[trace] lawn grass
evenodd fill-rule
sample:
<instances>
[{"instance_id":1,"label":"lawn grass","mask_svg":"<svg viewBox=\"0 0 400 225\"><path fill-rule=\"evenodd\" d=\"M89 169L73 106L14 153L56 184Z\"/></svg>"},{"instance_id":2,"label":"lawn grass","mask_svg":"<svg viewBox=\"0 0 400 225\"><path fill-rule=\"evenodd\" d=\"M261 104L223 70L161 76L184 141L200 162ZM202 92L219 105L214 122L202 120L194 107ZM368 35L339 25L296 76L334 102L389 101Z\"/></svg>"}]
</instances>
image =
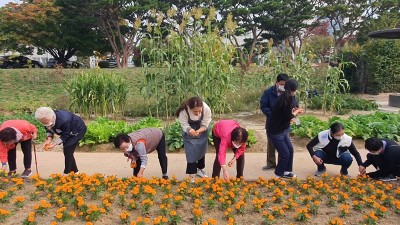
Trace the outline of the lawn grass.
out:
<instances>
[{"instance_id":1,"label":"lawn grass","mask_svg":"<svg viewBox=\"0 0 400 225\"><path fill-rule=\"evenodd\" d=\"M69 102L65 87L66 82L72 77L80 74L86 71L95 69L16 69L6 70L2 69L0 72L0 80L2 87L0 90L0 103L2 107L0 109L3 113L18 113L33 112L38 106L48 106L59 109L69 109ZM111 73L115 73L124 76L130 87L126 109L124 113L125 116L150 116L152 109L152 99L144 99L140 92L141 84L144 78L142 72L142 68L131 68L127 69L106 69ZM270 86L261 84L256 81L252 81L256 75L244 77L248 82L240 83L240 74L232 79L235 80L236 88L229 96L227 100L231 105L232 112L241 111L253 111L258 109L259 105L259 99L265 88Z\"/></svg>"}]
</instances>

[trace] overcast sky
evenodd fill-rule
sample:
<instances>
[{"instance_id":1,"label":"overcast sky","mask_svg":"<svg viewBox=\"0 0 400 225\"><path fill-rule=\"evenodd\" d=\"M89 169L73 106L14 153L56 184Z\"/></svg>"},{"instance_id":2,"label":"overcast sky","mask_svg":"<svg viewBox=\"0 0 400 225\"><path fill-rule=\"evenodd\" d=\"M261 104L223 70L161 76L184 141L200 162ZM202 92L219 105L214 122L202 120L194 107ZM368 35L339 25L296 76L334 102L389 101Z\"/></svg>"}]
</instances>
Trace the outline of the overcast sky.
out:
<instances>
[{"instance_id":1,"label":"overcast sky","mask_svg":"<svg viewBox=\"0 0 400 225\"><path fill-rule=\"evenodd\" d=\"M17 0L0 0L0 7L3 6L9 2L20 2Z\"/></svg>"}]
</instances>

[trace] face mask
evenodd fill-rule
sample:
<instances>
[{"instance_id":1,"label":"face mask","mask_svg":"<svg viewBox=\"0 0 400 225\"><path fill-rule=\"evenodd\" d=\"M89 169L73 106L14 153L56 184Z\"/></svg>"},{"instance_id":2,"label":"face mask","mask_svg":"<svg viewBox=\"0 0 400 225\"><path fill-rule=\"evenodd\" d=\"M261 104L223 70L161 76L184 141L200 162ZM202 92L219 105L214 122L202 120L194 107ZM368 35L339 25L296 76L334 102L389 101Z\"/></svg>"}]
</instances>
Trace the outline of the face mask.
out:
<instances>
[{"instance_id":1,"label":"face mask","mask_svg":"<svg viewBox=\"0 0 400 225\"><path fill-rule=\"evenodd\" d=\"M131 142L130 144L127 150L125 151L130 152L133 150L133 146Z\"/></svg>"},{"instance_id":2,"label":"face mask","mask_svg":"<svg viewBox=\"0 0 400 225\"><path fill-rule=\"evenodd\" d=\"M277 90L280 91L284 92L285 90L284 86L282 85L278 85Z\"/></svg>"},{"instance_id":3,"label":"face mask","mask_svg":"<svg viewBox=\"0 0 400 225\"><path fill-rule=\"evenodd\" d=\"M379 155L380 153L380 151L375 151L377 152L369 152L369 154L374 155Z\"/></svg>"},{"instance_id":4,"label":"face mask","mask_svg":"<svg viewBox=\"0 0 400 225\"><path fill-rule=\"evenodd\" d=\"M236 148L240 148L242 144L239 145L235 144L236 143L232 141L232 145Z\"/></svg>"},{"instance_id":5,"label":"face mask","mask_svg":"<svg viewBox=\"0 0 400 225\"><path fill-rule=\"evenodd\" d=\"M54 125L54 122L51 123L45 126L47 129L51 129Z\"/></svg>"},{"instance_id":6,"label":"face mask","mask_svg":"<svg viewBox=\"0 0 400 225\"><path fill-rule=\"evenodd\" d=\"M333 138L340 141L342 138L342 136L333 136Z\"/></svg>"}]
</instances>

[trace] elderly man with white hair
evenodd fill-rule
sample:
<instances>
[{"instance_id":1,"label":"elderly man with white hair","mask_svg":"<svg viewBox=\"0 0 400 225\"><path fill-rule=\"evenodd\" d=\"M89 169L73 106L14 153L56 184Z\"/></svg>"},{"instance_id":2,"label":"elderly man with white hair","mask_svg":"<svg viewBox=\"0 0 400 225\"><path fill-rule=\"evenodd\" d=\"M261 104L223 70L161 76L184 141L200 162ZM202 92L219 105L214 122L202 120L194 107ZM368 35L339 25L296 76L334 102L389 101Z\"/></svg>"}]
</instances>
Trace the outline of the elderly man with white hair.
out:
<instances>
[{"instance_id":1,"label":"elderly man with white hair","mask_svg":"<svg viewBox=\"0 0 400 225\"><path fill-rule=\"evenodd\" d=\"M45 150L51 150L57 145L63 144L63 151L65 158L65 165L64 174L68 174L71 172L78 173L78 170L74 156L75 150L79 142L84 136L87 129L85 124L83 120L78 116L68 111L58 110L54 110L48 107L41 107L36 110L35 114L35 118L41 122L41 124L45 126L47 134L47 137L45 143ZM59 138L53 140L55 134L59 135Z\"/></svg>"}]
</instances>

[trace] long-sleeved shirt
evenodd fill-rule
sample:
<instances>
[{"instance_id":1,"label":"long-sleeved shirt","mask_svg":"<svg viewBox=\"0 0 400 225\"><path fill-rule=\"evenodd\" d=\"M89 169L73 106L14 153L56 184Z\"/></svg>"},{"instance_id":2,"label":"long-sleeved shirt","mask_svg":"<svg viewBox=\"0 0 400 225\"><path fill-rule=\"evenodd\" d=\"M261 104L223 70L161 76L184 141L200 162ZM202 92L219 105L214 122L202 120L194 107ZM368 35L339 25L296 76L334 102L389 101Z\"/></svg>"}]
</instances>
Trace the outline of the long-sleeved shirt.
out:
<instances>
[{"instance_id":1,"label":"long-sleeved shirt","mask_svg":"<svg viewBox=\"0 0 400 225\"><path fill-rule=\"evenodd\" d=\"M375 166L378 170L367 175L373 178L385 177L391 174L399 176L400 174L400 145L396 142L387 139L383 139L383 151L378 155L367 154L367 159L362 165L363 167L367 167L371 164Z\"/></svg>"},{"instance_id":2,"label":"long-sleeved shirt","mask_svg":"<svg viewBox=\"0 0 400 225\"><path fill-rule=\"evenodd\" d=\"M32 124L25 120L7 120L2 123L0 127L0 130L10 127L16 130L17 133L15 143L17 143L21 141L26 141L32 138L32 135L37 135L37 128ZM7 158L8 152L10 149L14 149L15 148L15 144L9 145L10 146L5 146L3 142L0 141L0 158L1 162L8 162Z\"/></svg>"},{"instance_id":3,"label":"long-sleeved shirt","mask_svg":"<svg viewBox=\"0 0 400 225\"><path fill-rule=\"evenodd\" d=\"M295 117L293 114L292 110L295 106L295 101L294 97L291 97L291 102L286 104L283 104L284 99L280 99L285 97L281 95L277 100L272 111L271 115L268 119L267 124L267 132L272 134L276 134L281 133L288 129L290 126L290 121ZM282 103L280 104L278 106L278 103Z\"/></svg>"},{"instance_id":4,"label":"long-sleeved shirt","mask_svg":"<svg viewBox=\"0 0 400 225\"><path fill-rule=\"evenodd\" d=\"M329 142L324 148L320 149L326 153L327 157L332 159L337 157L338 147L340 141L335 139L331 137L327 137L329 138ZM358 165L362 165L362 160L360 154L353 143L352 141L349 147L339 147L339 151L342 152L349 150L350 153L354 156L356 160ZM319 139L318 135L312 139L306 146L311 156L311 157L315 154L314 151L314 147L319 144Z\"/></svg>"},{"instance_id":5,"label":"long-sleeved shirt","mask_svg":"<svg viewBox=\"0 0 400 225\"><path fill-rule=\"evenodd\" d=\"M196 121L200 120L202 115L195 116L192 112L188 106L187 109L187 113L186 110L182 110L179 114L178 119L181 125L183 131L187 133L190 129L188 113L189 115L191 120ZM208 128L212 118L211 117L211 110L209 106L204 102L203 103L203 119L201 123L201 126L206 128L207 129Z\"/></svg>"},{"instance_id":6,"label":"long-sleeved shirt","mask_svg":"<svg viewBox=\"0 0 400 225\"><path fill-rule=\"evenodd\" d=\"M271 116L273 106L274 106L279 95L277 89L275 85L272 86L265 90L260 100L260 108L264 115L266 115L267 118Z\"/></svg>"},{"instance_id":7,"label":"long-sleeved shirt","mask_svg":"<svg viewBox=\"0 0 400 225\"><path fill-rule=\"evenodd\" d=\"M213 130L213 134L221 140L219 147L218 157L218 161L220 165L225 165L226 163L226 153L228 148L234 148L231 138L232 131L236 128L241 126L235 121L233 120L219 120L214 126ZM246 143L243 143L237 150L235 156L234 156L237 160L242 154L243 156L246 147Z\"/></svg>"},{"instance_id":8,"label":"long-sleeved shirt","mask_svg":"<svg viewBox=\"0 0 400 225\"><path fill-rule=\"evenodd\" d=\"M148 163L148 159L147 154L152 152L156 149L160 142L163 137L163 132L158 128L144 128L136 131L132 133L128 134L134 147L133 152L129 153L128 157L134 157L136 160L138 156L139 157L141 161L141 168L146 168L146 167Z\"/></svg>"},{"instance_id":9,"label":"long-sleeved shirt","mask_svg":"<svg viewBox=\"0 0 400 225\"><path fill-rule=\"evenodd\" d=\"M261 96L260 103L260 108L263 113L267 118L265 126L267 129L267 123L269 118L271 117L272 111L277 100L280 95L280 91L279 93L277 89L275 84L264 91L263 95ZM294 104L298 109L298 103L296 98L294 98Z\"/></svg>"}]
</instances>

